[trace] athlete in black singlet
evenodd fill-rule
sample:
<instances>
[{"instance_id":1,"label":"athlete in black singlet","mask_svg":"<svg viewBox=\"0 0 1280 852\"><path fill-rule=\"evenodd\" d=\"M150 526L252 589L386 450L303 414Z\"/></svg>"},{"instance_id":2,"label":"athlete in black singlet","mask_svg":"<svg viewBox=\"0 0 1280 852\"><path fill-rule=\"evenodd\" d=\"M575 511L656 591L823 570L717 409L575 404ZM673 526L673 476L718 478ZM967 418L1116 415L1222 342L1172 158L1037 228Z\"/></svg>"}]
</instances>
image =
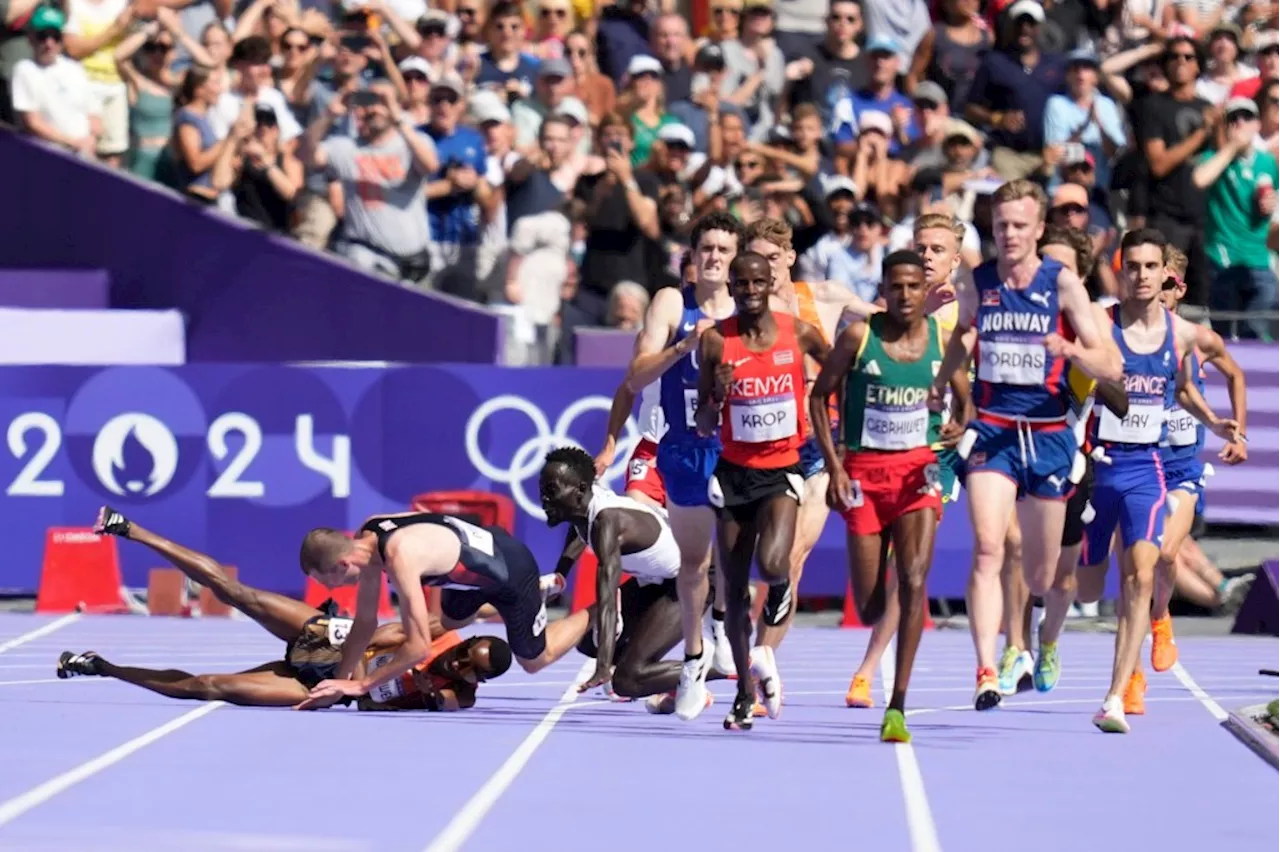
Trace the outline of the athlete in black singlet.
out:
<instances>
[{"instance_id":1,"label":"athlete in black singlet","mask_svg":"<svg viewBox=\"0 0 1280 852\"><path fill-rule=\"evenodd\" d=\"M534 673L562 656L582 639L590 624L588 612L581 611L548 626L536 561L527 547L500 527L481 527L457 517L431 513L406 513L373 517L363 525L354 540L329 527L312 530L304 540L300 559L304 572L330 588L358 583L357 610L336 676L317 685L299 709L315 709L332 705L346 696L359 696L399 676L429 654L429 614L424 587L440 587L443 626L450 630L473 620L482 606L490 603L504 620L512 653L526 671ZM387 664L359 679L351 679L363 648L377 627L377 612L383 572L398 595L401 618L408 639Z\"/></svg>"}]
</instances>

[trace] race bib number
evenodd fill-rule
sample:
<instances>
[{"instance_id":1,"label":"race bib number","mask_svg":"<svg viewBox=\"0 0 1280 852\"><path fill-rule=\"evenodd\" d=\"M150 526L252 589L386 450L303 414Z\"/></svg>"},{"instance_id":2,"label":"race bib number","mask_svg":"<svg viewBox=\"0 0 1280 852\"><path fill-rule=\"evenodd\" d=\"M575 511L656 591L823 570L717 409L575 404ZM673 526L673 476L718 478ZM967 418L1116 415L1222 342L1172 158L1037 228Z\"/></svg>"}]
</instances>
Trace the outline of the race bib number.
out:
<instances>
[{"instance_id":1,"label":"race bib number","mask_svg":"<svg viewBox=\"0 0 1280 852\"><path fill-rule=\"evenodd\" d=\"M934 462L926 465L923 472L927 488L931 490L940 492L942 489L940 470L940 466Z\"/></svg>"},{"instance_id":2,"label":"race bib number","mask_svg":"<svg viewBox=\"0 0 1280 852\"><path fill-rule=\"evenodd\" d=\"M378 703L386 703L402 696L402 691L399 677L374 687L369 693L372 700ZM367 665L367 674L372 674L391 661L393 654L382 654L370 660Z\"/></svg>"},{"instance_id":3,"label":"race bib number","mask_svg":"<svg viewBox=\"0 0 1280 852\"><path fill-rule=\"evenodd\" d=\"M642 460L634 460L630 462L628 480L641 480L646 476L649 468L649 462Z\"/></svg>"},{"instance_id":4,"label":"race bib number","mask_svg":"<svg viewBox=\"0 0 1280 852\"><path fill-rule=\"evenodd\" d=\"M983 341L980 347L980 358L978 368L978 378L985 382L1023 386L1044 386L1045 380L1046 351L1041 343L997 341Z\"/></svg>"},{"instance_id":5,"label":"race bib number","mask_svg":"<svg viewBox=\"0 0 1280 852\"><path fill-rule=\"evenodd\" d=\"M730 404L733 440L746 443L766 443L788 438L798 434L798 426L795 396L788 396L783 398L759 399L750 403L735 401Z\"/></svg>"},{"instance_id":6,"label":"race bib number","mask_svg":"<svg viewBox=\"0 0 1280 852\"><path fill-rule=\"evenodd\" d=\"M685 389L684 395L686 414L686 426L691 431L696 430L696 414L698 406L699 394L698 389ZM717 426L721 425L723 418L721 415L717 420Z\"/></svg>"},{"instance_id":7,"label":"race bib number","mask_svg":"<svg viewBox=\"0 0 1280 852\"><path fill-rule=\"evenodd\" d=\"M452 517L446 517L446 522L463 536L464 542L470 547L490 557L495 556L495 547L492 533L463 520Z\"/></svg>"},{"instance_id":8,"label":"race bib number","mask_svg":"<svg viewBox=\"0 0 1280 852\"><path fill-rule=\"evenodd\" d=\"M1168 418L1168 435L1169 443L1174 446L1190 446L1197 443L1198 435L1198 421L1190 414L1179 406L1169 411Z\"/></svg>"},{"instance_id":9,"label":"race bib number","mask_svg":"<svg viewBox=\"0 0 1280 852\"><path fill-rule=\"evenodd\" d=\"M1134 404L1131 399L1127 416L1122 420L1104 406L1101 410L1098 435L1101 440L1110 442L1145 445L1159 443L1166 412L1161 404Z\"/></svg>"},{"instance_id":10,"label":"race bib number","mask_svg":"<svg viewBox=\"0 0 1280 852\"><path fill-rule=\"evenodd\" d=\"M863 448L895 451L911 449L924 446L928 443L929 409L925 408L903 411L888 411L871 408L865 408L861 441Z\"/></svg>"},{"instance_id":11,"label":"race bib number","mask_svg":"<svg viewBox=\"0 0 1280 852\"><path fill-rule=\"evenodd\" d=\"M543 634L547 624L547 614L545 602L540 607L538 612L533 621L531 631L533 636L538 636Z\"/></svg>"},{"instance_id":12,"label":"race bib number","mask_svg":"<svg viewBox=\"0 0 1280 852\"><path fill-rule=\"evenodd\" d=\"M341 647L346 639L353 623L351 619L335 617L328 620L327 628L327 639L330 645L334 647Z\"/></svg>"},{"instance_id":13,"label":"race bib number","mask_svg":"<svg viewBox=\"0 0 1280 852\"><path fill-rule=\"evenodd\" d=\"M847 508L861 508L864 504L864 493L860 481L853 478L850 482L850 501Z\"/></svg>"}]
</instances>

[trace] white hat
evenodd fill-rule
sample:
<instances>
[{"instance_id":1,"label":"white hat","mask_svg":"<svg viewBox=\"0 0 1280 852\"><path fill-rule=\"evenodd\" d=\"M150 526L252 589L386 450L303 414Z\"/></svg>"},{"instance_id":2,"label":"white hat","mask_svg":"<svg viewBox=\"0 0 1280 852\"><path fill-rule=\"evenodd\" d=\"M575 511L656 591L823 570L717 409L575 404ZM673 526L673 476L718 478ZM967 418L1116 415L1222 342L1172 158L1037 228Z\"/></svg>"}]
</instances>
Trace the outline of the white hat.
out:
<instances>
[{"instance_id":1,"label":"white hat","mask_svg":"<svg viewBox=\"0 0 1280 852\"><path fill-rule=\"evenodd\" d=\"M658 59L648 55L640 54L636 54L630 61L627 68L627 76L632 77L646 73L652 73L661 76L663 72L663 67Z\"/></svg>"},{"instance_id":2,"label":"white hat","mask_svg":"<svg viewBox=\"0 0 1280 852\"><path fill-rule=\"evenodd\" d=\"M679 143L690 149L696 148L696 141L693 131L683 124L677 123L665 124L658 132L658 138L665 143Z\"/></svg>"},{"instance_id":3,"label":"white hat","mask_svg":"<svg viewBox=\"0 0 1280 852\"><path fill-rule=\"evenodd\" d=\"M893 122L890 116L886 113L874 110L862 111L859 117L858 126L859 133L863 133L869 130L877 130L891 137L893 133Z\"/></svg>"},{"instance_id":4,"label":"white hat","mask_svg":"<svg viewBox=\"0 0 1280 852\"><path fill-rule=\"evenodd\" d=\"M1229 115L1235 112L1247 112L1256 118L1259 114L1257 106L1253 99L1245 97L1233 97L1226 102L1224 110L1224 115Z\"/></svg>"},{"instance_id":5,"label":"white hat","mask_svg":"<svg viewBox=\"0 0 1280 852\"><path fill-rule=\"evenodd\" d=\"M405 59L399 63L398 69L402 74L410 72L417 72L429 78L431 77L431 69L429 64L424 58L414 55Z\"/></svg>"},{"instance_id":6,"label":"white hat","mask_svg":"<svg viewBox=\"0 0 1280 852\"><path fill-rule=\"evenodd\" d=\"M1042 5L1036 0L1018 0L1010 6L1006 13L1008 20L1015 20L1020 17L1025 16L1029 16L1039 23L1045 22L1045 13Z\"/></svg>"},{"instance_id":7,"label":"white hat","mask_svg":"<svg viewBox=\"0 0 1280 852\"><path fill-rule=\"evenodd\" d=\"M847 192L856 197L856 184L849 177L842 175L835 175L824 181L824 197L829 199L833 195L840 192Z\"/></svg>"},{"instance_id":8,"label":"white hat","mask_svg":"<svg viewBox=\"0 0 1280 852\"><path fill-rule=\"evenodd\" d=\"M479 90L471 98L469 104L469 110L472 121L477 125L482 125L489 122L510 123L512 118L509 108L497 94L488 90Z\"/></svg>"},{"instance_id":9,"label":"white hat","mask_svg":"<svg viewBox=\"0 0 1280 852\"><path fill-rule=\"evenodd\" d=\"M590 123L590 119L588 111L585 105L580 99L571 96L564 98L555 110L555 115L570 118L577 122L580 125L586 125Z\"/></svg>"}]
</instances>

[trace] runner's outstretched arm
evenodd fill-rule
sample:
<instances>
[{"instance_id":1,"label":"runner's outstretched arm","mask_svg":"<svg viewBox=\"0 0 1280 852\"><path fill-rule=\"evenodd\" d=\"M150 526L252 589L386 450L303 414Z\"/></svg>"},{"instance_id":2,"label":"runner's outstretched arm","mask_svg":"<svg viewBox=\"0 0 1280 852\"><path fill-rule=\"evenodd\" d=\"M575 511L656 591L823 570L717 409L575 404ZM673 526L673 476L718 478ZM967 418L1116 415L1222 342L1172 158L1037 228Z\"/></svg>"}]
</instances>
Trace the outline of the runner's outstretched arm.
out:
<instances>
[{"instance_id":1,"label":"runner's outstretched arm","mask_svg":"<svg viewBox=\"0 0 1280 852\"><path fill-rule=\"evenodd\" d=\"M1219 458L1229 464L1238 464L1247 460L1247 446L1243 439L1247 417L1246 382L1244 373L1227 350L1221 336L1208 327L1196 325L1197 346L1207 363L1211 363L1227 380L1229 398L1234 418L1238 424L1238 432L1242 440L1229 442L1220 452Z\"/></svg>"},{"instance_id":2,"label":"runner's outstretched arm","mask_svg":"<svg viewBox=\"0 0 1280 852\"><path fill-rule=\"evenodd\" d=\"M616 511L608 510L599 513L592 528L592 547L598 559L598 566L596 579L597 663L595 673L578 688L581 693L609 681L612 675L618 613L616 594L621 573L621 531Z\"/></svg>"}]
</instances>

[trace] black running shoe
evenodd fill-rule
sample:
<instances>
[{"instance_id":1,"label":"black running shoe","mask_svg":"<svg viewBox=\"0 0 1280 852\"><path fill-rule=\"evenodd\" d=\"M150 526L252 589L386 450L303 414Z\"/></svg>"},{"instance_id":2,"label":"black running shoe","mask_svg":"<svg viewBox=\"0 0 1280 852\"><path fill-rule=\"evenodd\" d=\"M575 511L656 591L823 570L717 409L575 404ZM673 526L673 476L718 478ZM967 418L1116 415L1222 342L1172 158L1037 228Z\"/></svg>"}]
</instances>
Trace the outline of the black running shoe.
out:
<instances>
[{"instance_id":1,"label":"black running shoe","mask_svg":"<svg viewBox=\"0 0 1280 852\"><path fill-rule=\"evenodd\" d=\"M784 622L790 614L793 599L791 583L791 582L769 586L761 617L765 624L772 627L778 626Z\"/></svg>"},{"instance_id":2,"label":"black running shoe","mask_svg":"<svg viewBox=\"0 0 1280 852\"><path fill-rule=\"evenodd\" d=\"M731 710L724 720L724 730L750 731L753 727L755 698L751 693L744 694L739 691L735 697Z\"/></svg>"},{"instance_id":3,"label":"black running shoe","mask_svg":"<svg viewBox=\"0 0 1280 852\"><path fill-rule=\"evenodd\" d=\"M101 658L94 652L90 651L77 654L68 651L62 653L59 658L56 672L58 679L64 679L76 676L101 676L98 666Z\"/></svg>"},{"instance_id":4,"label":"black running shoe","mask_svg":"<svg viewBox=\"0 0 1280 852\"><path fill-rule=\"evenodd\" d=\"M94 527L94 533L104 534L127 538L130 531L130 522L124 515L110 507L104 505L99 512Z\"/></svg>"}]
</instances>

